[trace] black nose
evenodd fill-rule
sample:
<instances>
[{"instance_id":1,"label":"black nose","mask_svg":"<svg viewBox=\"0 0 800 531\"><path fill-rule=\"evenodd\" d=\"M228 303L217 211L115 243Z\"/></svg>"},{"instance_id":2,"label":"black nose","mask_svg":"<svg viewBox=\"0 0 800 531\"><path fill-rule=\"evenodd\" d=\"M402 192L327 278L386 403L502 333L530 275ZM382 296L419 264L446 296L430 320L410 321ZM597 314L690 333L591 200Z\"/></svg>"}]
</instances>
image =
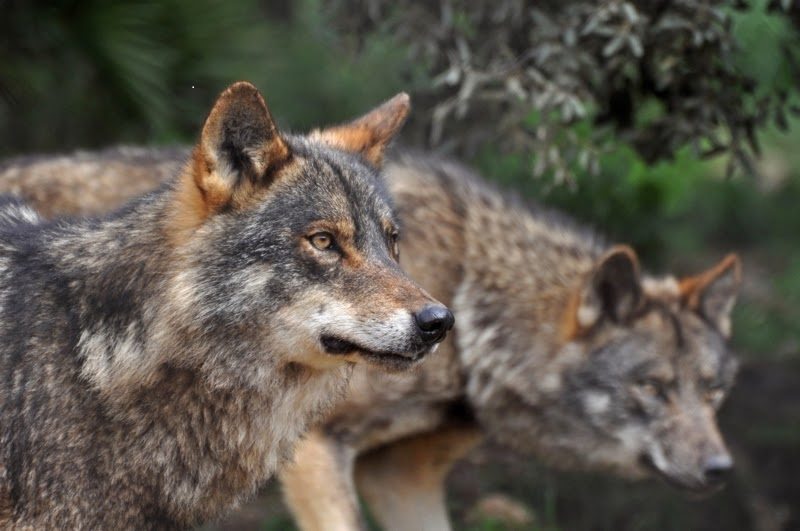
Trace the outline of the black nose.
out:
<instances>
[{"instance_id":1,"label":"black nose","mask_svg":"<svg viewBox=\"0 0 800 531\"><path fill-rule=\"evenodd\" d=\"M423 338L427 342L434 343L442 340L454 324L454 317L447 307L440 305L429 305L424 307L421 311L415 314L415 320Z\"/></svg>"},{"instance_id":2,"label":"black nose","mask_svg":"<svg viewBox=\"0 0 800 531\"><path fill-rule=\"evenodd\" d=\"M720 483L726 480L733 467L733 462L731 458L728 454L718 454L712 456L707 459L704 465L704 472L706 481L710 483Z\"/></svg>"}]
</instances>

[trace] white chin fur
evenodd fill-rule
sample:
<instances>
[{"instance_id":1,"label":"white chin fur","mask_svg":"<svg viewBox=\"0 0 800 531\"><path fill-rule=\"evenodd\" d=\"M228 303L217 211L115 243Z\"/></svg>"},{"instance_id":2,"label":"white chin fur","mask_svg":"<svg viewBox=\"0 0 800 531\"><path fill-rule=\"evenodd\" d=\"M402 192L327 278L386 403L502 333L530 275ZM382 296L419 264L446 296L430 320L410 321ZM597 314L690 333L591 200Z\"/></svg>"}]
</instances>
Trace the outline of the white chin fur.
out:
<instances>
[{"instance_id":1,"label":"white chin fur","mask_svg":"<svg viewBox=\"0 0 800 531\"><path fill-rule=\"evenodd\" d=\"M406 351L412 343L412 335L416 329L411 313L404 310L396 310L385 317L379 318L367 318L359 316L354 312L352 306L343 304L328 305L325 311L313 316L311 326L320 330L320 334L328 334L355 344L372 351L382 352L383 351L401 353Z\"/></svg>"}]
</instances>

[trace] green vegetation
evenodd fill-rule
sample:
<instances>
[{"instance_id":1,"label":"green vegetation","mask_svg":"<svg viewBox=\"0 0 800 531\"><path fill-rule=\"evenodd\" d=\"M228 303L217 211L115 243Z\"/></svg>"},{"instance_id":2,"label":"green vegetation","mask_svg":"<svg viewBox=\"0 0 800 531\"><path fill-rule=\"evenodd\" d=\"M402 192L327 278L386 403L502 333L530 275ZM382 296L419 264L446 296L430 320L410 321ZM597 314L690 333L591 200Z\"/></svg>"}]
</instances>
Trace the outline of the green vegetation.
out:
<instances>
[{"instance_id":1,"label":"green vegetation","mask_svg":"<svg viewBox=\"0 0 800 531\"><path fill-rule=\"evenodd\" d=\"M66 0L42 6L22 1L4 2L0 35L0 154L99 146L118 142L153 143L185 142L192 139L215 95L234 80L245 79L253 82L266 94L278 120L299 128L344 119L408 86L395 66L404 59L404 52L378 36L370 40L371 46L358 55L347 55L337 44L336 36L319 16L316 2L305 0L293 10L288 2L267 6L256 1L174 0L143 2L136 0Z\"/></svg>"}]
</instances>

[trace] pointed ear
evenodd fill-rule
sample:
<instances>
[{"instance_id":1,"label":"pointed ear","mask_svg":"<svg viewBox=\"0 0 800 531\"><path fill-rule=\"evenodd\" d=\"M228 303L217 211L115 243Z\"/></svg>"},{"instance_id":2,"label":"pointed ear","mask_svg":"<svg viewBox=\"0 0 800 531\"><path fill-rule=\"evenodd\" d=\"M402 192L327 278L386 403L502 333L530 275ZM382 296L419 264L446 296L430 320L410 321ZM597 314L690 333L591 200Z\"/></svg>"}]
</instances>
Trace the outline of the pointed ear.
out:
<instances>
[{"instance_id":1,"label":"pointed ear","mask_svg":"<svg viewBox=\"0 0 800 531\"><path fill-rule=\"evenodd\" d=\"M688 308L697 312L714 324L723 336L730 337L731 329L731 322L730 317L738 292L741 281L741 263L738 255L732 254L725 257L720 263L708 270L698 275L682 279L679 284L679 288L682 302Z\"/></svg>"},{"instance_id":2,"label":"pointed ear","mask_svg":"<svg viewBox=\"0 0 800 531\"><path fill-rule=\"evenodd\" d=\"M377 166L381 164L385 149L404 123L410 109L410 99L406 93L400 93L363 116L351 122L321 130L314 131L311 136L333 147L347 151L360 154L373 165Z\"/></svg>"},{"instance_id":3,"label":"pointed ear","mask_svg":"<svg viewBox=\"0 0 800 531\"><path fill-rule=\"evenodd\" d=\"M642 299L642 291L639 273L639 265L637 257L633 249L627 246L618 245L612 248L599 259L580 294L575 318L578 326L582 329L588 329L605 316L613 322L624 322L636 311Z\"/></svg>"},{"instance_id":4,"label":"pointed ear","mask_svg":"<svg viewBox=\"0 0 800 531\"><path fill-rule=\"evenodd\" d=\"M290 158L290 150L278 130L262 96L252 84L245 82L238 82L227 88L216 101L204 124L199 142L194 151L191 169L195 183L200 192L207 211L212 212L230 203L237 194L243 195L259 187L267 187L275 170Z\"/></svg>"}]
</instances>

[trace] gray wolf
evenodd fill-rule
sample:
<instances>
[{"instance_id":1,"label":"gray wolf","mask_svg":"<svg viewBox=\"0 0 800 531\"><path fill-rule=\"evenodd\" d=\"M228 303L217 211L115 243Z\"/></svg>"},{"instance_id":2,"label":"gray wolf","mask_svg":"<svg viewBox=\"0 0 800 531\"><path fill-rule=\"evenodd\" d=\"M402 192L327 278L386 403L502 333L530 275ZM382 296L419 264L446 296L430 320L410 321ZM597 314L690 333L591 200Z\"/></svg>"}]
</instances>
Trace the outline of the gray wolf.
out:
<instances>
[{"instance_id":1,"label":"gray wolf","mask_svg":"<svg viewBox=\"0 0 800 531\"><path fill-rule=\"evenodd\" d=\"M626 245L608 245L604 239L564 216L501 193L459 165L420 157L400 157L385 170L404 230L400 264L415 279L452 308L458 323L453 335L417 373L389 379L366 369L355 372L348 395L297 449L293 464L280 472L285 496L303 529L343 529L363 526L355 492L359 491L385 529L449 529L443 485L450 466L486 437L557 466L601 470L631 478L657 476L680 488L701 492L717 490L733 463L716 423L716 413L733 383L737 363L726 345L731 333L730 314L740 282L740 260L733 254L699 275L681 278L643 274L635 251ZM325 505L319 496L333 485L349 493Z\"/></svg>"},{"instance_id":2,"label":"gray wolf","mask_svg":"<svg viewBox=\"0 0 800 531\"><path fill-rule=\"evenodd\" d=\"M296 449L294 463L280 473L286 497L303 529L353 529L363 525L356 494L358 490L386 529L448 529L443 482L452 465L487 436L557 466L603 470L629 477L659 477L680 488L698 492L717 489L733 464L716 423L716 412L732 385L737 363L726 345L731 333L730 315L741 277L739 259L733 254L701 274L681 278L643 274L633 248L613 244L561 214L531 205L497 190L458 164L418 155L398 157L384 171L402 223L401 266L416 280L453 309L459 324L437 353L415 372L388 377L370 368L356 369L347 396ZM61 161L61 177L80 182L84 162L71 164ZM143 150L155 165L170 159L170 153ZM36 171L18 163L9 172ZM107 178L122 182L125 170ZM53 160L43 159L38 165L46 170ZM29 196L36 190L20 190Z\"/></svg>"},{"instance_id":3,"label":"gray wolf","mask_svg":"<svg viewBox=\"0 0 800 531\"><path fill-rule=\"evenodd\" d=\"M396 261L397 222L378 172L383 150L406 117L409 98L401 94L356 121L301 136L279 132L259 92L249 83L236 83L221 94L205 122L199 140L182 170L157 190L105 217L46 222L20 200L6 197L0 204L0 439L0 528L160 529L185 528L217 516L249 494L286 460L305 428L342 393L353 365L362 362L394 372L414 365L442 339L452 324L452 314L402 273Z\"/></svg>"}]
</instances>

